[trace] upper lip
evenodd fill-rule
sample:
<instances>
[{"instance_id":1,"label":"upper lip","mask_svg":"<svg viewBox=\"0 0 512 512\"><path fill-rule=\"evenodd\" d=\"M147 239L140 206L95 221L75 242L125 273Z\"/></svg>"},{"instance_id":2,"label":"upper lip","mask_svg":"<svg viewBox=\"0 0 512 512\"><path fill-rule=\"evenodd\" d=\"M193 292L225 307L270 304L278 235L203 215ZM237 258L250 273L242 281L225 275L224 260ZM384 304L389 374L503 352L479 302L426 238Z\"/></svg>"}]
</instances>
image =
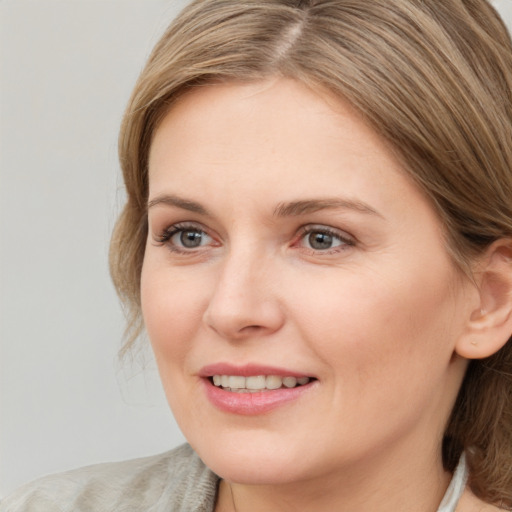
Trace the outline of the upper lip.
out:
<instances>
[{"instance_id":1,"label":"upper lip","mask_svg":"<svg viewBox=\"0 0 512 512\"><path fill-rule=\"evenodd\" d=\"M243 365L235 365L223 362L220 362L207 365L201 368L198 375L205 378L215 375L246 376L244 377L263 375L265 376L272 375L284 377L307 377L312 378L312 375L299 371L283 368L252 363L248 363Z\"/></svg>"}]
</instances>

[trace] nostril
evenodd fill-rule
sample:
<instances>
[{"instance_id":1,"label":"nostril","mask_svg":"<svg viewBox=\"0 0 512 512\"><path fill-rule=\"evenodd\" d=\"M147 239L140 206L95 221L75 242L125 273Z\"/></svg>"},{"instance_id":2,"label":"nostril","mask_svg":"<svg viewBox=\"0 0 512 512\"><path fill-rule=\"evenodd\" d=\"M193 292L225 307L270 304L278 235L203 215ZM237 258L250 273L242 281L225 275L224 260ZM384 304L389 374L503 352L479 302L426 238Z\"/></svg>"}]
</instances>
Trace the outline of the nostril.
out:
<instances>
[{"instance_id":1,"label":"nostril","mask_svg":"<svg viewBox=\"0 0 512 512\"><path fill-rule=\"evenodd\" d=\"M245 327L244 326L241 330L241 331L247 331L251 332L252 331L259 330L263 329L263 326L255 325L250 325Z\"/></svg>"}]
</instances>

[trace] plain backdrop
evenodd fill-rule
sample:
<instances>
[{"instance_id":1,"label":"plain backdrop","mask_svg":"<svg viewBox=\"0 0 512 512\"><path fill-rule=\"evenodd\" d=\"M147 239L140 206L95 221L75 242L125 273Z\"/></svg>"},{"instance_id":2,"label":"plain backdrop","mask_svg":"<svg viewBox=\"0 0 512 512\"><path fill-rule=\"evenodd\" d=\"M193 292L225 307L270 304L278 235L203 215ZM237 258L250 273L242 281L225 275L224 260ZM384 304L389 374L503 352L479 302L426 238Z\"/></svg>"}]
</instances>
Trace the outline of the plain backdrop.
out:
<instances>
[{"instance_id":1,"label":"plain backdrop","mask_svg":"<svg viewBox=\"0 0 512 512\"><path fill-rule=\"evenodd\" d=\"M123 199L116 147L117 133L122 113L137 76L151 48L185 0L0 0L0 497L22 483L48 473L103 461L120 460L165 451L184 441L169 411L150 355L143 371L139 363L120 365L117 359L123 328L123 318L107 271L108 238ZM495 1L510 27L512 23L512 0Z\"/></svg>"}]
</instances>

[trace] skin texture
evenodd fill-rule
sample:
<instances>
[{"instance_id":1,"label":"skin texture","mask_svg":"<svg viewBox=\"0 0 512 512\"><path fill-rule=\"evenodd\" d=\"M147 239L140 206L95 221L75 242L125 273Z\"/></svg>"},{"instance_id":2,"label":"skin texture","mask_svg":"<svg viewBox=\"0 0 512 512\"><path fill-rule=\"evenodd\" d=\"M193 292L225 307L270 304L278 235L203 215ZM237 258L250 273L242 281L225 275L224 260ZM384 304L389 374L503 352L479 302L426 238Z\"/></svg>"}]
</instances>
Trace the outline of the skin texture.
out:
<instances>
[{"instance_id":1,"label":"skin texture","mask_svg":"<svg viewBox=\"0 0 512 512\"><path fill-rule=\"evenodd\" d=\"M455 352L480 301L476 288L459 274L446 251L441 223L427 200L404 173L383 141L368 128L349 105L290 80L278 79L258 83L205 86L186 95L169 112L155 133L150 155L149 232L141 280L143 314L168 400L182 431L205 463L231 485L238 512L257 510L435 511L451 478L442 469L440 449L442 434L468 362ZM208 401L200 369L214 363L274 365L317 378L306 394L265 414L246 416L221 411ZM342 198L348 205L303 212L278 210L285 203L316 199L329 201ZM333 233L333 248L313 248L304 229ZM195 248L183 248L179 231L166 241L166 233L178 223L177 230L195 233L201 244ZM232 510L231 493L222 483L217 510ZM160 200L166 195L195 202L178 205Z\"/></svg>"}]
</instances>

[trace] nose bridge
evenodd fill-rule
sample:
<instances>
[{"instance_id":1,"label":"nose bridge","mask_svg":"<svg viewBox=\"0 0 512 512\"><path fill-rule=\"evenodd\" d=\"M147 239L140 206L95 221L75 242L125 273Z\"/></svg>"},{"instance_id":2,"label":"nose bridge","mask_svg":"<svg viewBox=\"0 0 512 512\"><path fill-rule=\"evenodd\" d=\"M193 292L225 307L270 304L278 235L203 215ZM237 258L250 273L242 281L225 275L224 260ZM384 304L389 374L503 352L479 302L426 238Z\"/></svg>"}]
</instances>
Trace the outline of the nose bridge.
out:
<instances>
[{"instance_id":1,"label":"nose bridge","mask_svg":"<svg viewBox=\"0 0 512 512\"><path fill-rule=\"evenodd\" d=\"M248 287L253 284L253 281L262 283L262 275L264 270L268 270L264 263L264 257L259 249L253 244L246 242L232 247L227 256L222 267L217 284L217 291L221 293L225 292L228 294L238 294L249 299L249 293L245 293Z\"/></svg>"},{"instance_id":2,"label":"nose bridge","mask_svg":"<svg viewBox=\"0 0 512 512\"><path fill-rule=\"evenodd\" d=\"M278 300L274 293L275 289L272 282L273 266L273 259L254 243L241 242L230 248L221 263L207 310L205 312L205 323L224 338L238 339L248 336L268 334L278 329L282 323L282 314Z\"/></svg>"}]
</instances>

